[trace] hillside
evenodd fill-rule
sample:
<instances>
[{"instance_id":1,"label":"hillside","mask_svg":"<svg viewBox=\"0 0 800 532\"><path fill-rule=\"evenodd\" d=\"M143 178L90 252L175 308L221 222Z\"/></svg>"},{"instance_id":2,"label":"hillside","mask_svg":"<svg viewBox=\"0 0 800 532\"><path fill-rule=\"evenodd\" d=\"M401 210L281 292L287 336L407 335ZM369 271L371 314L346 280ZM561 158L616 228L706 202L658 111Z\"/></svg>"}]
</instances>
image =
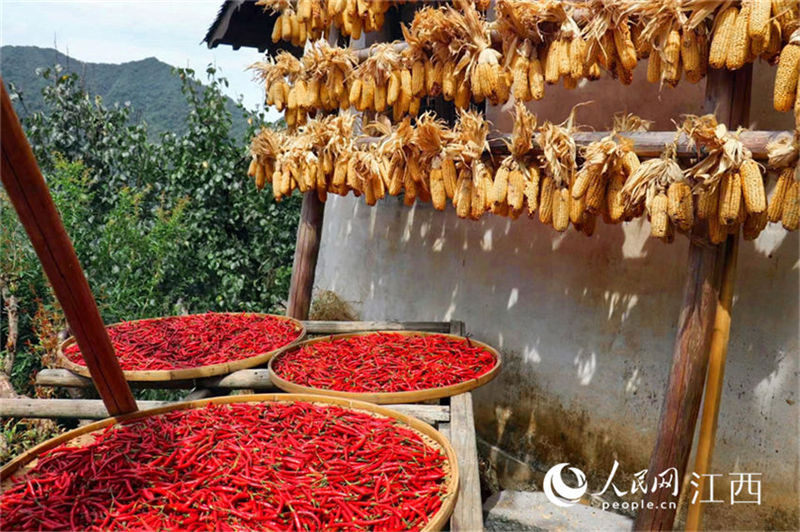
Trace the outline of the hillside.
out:
<instances>
[{"instance_id":1,"label":"hillside","mask_svg":"<svg viewBox=\"0 0 800 532\"><path fill-rule=\"evenodd\" d=\"M100 95L106 105L129 102L134 110L133 120L144 120L148 125L150 134L154 136L166 131L182 133L187 110L179 79L171 73L172 66L153 57L120 64L109 64L81 62L54 49L29 46L2 46L0 50L0 72L5 83L12 83L23 92L24 106L17 104L17 112L21 114L43 110L41 91L45 84L44 80L36 74L36 70L60 64L66 71L78 73L84 81L88 94ZM232 113L234 122L233 132L238 138L244 132L246 125L233 100L229 99L228 106Z\"/></svg>"}]
</instances>

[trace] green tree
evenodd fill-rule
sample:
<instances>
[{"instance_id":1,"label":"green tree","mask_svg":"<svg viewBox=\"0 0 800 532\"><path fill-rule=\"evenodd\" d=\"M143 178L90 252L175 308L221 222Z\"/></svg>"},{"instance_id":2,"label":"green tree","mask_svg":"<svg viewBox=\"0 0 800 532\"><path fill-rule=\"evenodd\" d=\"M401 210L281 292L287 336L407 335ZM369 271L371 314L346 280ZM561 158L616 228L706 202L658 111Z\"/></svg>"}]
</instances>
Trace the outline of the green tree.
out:
<instances>
[{"instance_id":1,"label":"green tree","mask_svg":"<svg viewBox=\"0 0 800 532\"><path fill-rule=\"evenodd\" d=\"M240 311L280 311L287 294L300 201L297 196L276 204L268 187L259 193L246 176L249 138L264 121L263 115L249 112L240 103L236 109L248 120L249 130L238 140L231 135L232 116L221 89L228 83L209 66L202 85L192 69L175 69L190 110L181 134L165 133L155 142L148 139L147 126L131 121L134 110L127 106L107 105L84 91L76 74L65 75L56 67L40 72L48 82L43 91L44 111L32 113L22 122L107 323L175 313L217 310ZM20 300L20 340L13 381L19 391L30 393L30 374L39 366L41 339L36 337L33 319L38 308L57 310L31 246L5 196L0 194L0 276ZM7 322L0 319L0 339L5 346Z\"/></svg>"}]
</instances>

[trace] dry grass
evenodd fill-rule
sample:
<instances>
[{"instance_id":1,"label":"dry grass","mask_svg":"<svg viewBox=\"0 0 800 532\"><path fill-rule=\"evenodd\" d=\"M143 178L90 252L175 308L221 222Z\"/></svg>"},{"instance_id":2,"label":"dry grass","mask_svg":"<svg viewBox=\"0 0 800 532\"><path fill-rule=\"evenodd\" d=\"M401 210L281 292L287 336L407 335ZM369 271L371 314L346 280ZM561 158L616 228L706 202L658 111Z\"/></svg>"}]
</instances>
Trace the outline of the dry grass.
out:
<instances>
[{"instance_id":1,"label":"dry grass","mask_svg":"<svg viewBox=\"0 0 800 532\"><path fill-rule=\"evenodd\" d=\"M343 300L333 291L326 290L320 293L312 303L309 315L309 320L338 321L358 321L358 316L349 304Z\"/></svg>"}]
</instances>

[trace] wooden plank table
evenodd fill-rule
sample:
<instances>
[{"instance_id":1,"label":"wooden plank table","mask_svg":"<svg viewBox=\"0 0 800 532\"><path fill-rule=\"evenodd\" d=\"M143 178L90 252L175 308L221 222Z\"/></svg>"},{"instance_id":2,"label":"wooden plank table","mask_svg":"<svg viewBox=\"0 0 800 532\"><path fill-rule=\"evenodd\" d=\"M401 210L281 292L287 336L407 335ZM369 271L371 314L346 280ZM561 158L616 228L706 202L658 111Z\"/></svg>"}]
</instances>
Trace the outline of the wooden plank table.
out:
<instances>
[{"instance_id":1,"label":"wooden plank table","mask_svg":"<svg viewBox=\"0 0 800 532\"><path fill-rule=\"evenodd\" d=\"M456 453L461 477L457 503L450 521L450 531L483 531L482 510L472 396L469 392L438 401L438 404L417 404L383 405L418 418L434 426L450 440ZM207 396L225 394L233 390L250 389L259 392L280 392L271 381L269 368L255 368L236 371L226 375L211 378L175 381L132 383L134 388L186 389L192 390L185 400L199 399ZM0 399L0 417L102 419L109 416L102 401L87 399ZM459 321L443 322L398 322L376 321L345 322L329 321L303 321L309 335L321 335L386 330L415 330L463 335L465 331L464 323ZM91 380L64 369L44 369L37 374L35 385L53 387L94 388ZM137 401L140 409L153 408L171 403L167 401Z\"/></svg>"}]
</instances>

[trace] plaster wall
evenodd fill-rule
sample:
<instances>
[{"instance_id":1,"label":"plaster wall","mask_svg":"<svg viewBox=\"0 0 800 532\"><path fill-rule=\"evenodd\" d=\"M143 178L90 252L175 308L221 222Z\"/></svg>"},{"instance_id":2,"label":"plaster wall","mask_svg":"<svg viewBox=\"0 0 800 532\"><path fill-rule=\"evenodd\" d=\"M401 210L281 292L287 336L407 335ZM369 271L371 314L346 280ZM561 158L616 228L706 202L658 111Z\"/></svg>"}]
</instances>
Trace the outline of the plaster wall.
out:
<instances>
[{"instance_id":1,"label":"plaster wall","mask_svg":"<svg viewBox=\"0 0 800 532\"><path fill-rule=\"evenodd\" d=\"M620 463L621 488L632 474L647 467L669 372L686 268L688 241L680 235L671 246L649 238L648 222L640 220L619 226L599 225L592 239L570 230L563 235L524 216L515 222L488 214L479 221L459 220L451 207L439 213L426 203L407 208L395 197L370 208L357 198L330 197L327 204L315 290L332 290L352 305L362 319L419 320L465 320L469 334L502 350L507 365L497 379L475 393L476 423L480 437L541 472L563 460L579 466L590 476L590 484L601 488L615 459ZM713 469L717 473L754 472L762 474L762 505L708 504L706 523L716 529L798 529L798 415L799 337L798 306L800 237L771 225L755 242L742 242L732 328ZM682 112L700 112L703 84L661 91L639 80L627 90L615 81L600 81L571 94L548 87L546 98L535 106L541 116L561 122L576 101L593 99L596 103L579 112L579 121L601 129L609 124L612 111L627 110L655 120L657 128L666 129ZM768 112L772 73L759 65L755 74L752 121L762 128L785 128L787 119ZM489 109L489 116L499 128L507 126L502 109ZM717 486L729 501L727 483Z\"/></svg>"}]
</instances>

